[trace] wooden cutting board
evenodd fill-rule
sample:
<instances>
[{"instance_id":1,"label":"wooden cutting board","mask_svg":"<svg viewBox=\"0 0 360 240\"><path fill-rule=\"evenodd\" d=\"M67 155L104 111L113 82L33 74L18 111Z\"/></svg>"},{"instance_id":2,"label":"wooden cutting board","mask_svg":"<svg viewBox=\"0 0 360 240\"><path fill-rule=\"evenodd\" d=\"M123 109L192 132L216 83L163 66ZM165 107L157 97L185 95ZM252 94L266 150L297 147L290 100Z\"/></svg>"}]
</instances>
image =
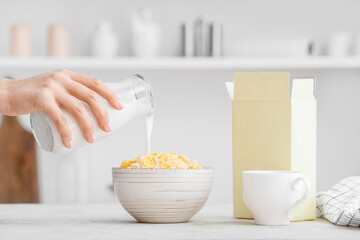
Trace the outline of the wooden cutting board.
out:
<instances>
[{"instance_id":1,"label":"wooden cutting board","mask_svg":"<svg viewBox=\"0 0 360 240\"><path fill-rule=\"evenodd\" d=\"M0 203L39 203L38 173L37 168L36 153L35 140L32 134L23 129L16 117L4 116L3 114L0 129Z\"/></svg>"}]
</instances>

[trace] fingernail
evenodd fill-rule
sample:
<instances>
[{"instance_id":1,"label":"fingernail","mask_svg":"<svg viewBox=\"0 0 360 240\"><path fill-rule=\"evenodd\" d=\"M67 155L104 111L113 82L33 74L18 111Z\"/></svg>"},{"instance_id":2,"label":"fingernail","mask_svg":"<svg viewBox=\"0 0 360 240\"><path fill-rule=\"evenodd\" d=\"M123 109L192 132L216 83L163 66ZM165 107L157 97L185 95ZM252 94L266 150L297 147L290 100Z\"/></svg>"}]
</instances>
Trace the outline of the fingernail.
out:
<instances>
[{"instance_id":1,"label":"fingernail","mask_svg":"<svg viewBox=\"0 0 360 240\"><path fill-rule=\"evenodd\" d=\"M96 137L95 139L94 133L91 137L91 143L95 143L96 141Z\"/></svg>"},{"instance_id":2,"label":"fingernail","mask_svg":"<svg viewBox=\"0 0 360 240\"><path fill-rule=\"evenodd\" d=\"M73 146L72 141L71 139L68 143L68 148L72 148Z\"/></svg>"},{"instance_id":3,"label":"fingernail","mask_svg":"<svg viewBox=\"0 0 360 240\"><path fill-rule=\"evenodd\" d=\"M124 106L121 101L118 101L118 106L121 110L122 108L123 110Z\"/></svg>"},{"instance_id":4,"label":"fingernail","mask_svg":"<svg viewBox=\"0 0 360 240\"><path fill-rule=\"evenodd\" d=\"M107 127L108 132L112 131L112 129L110 123L109 124L108 122Z\"/></svg>"}]
</instances>

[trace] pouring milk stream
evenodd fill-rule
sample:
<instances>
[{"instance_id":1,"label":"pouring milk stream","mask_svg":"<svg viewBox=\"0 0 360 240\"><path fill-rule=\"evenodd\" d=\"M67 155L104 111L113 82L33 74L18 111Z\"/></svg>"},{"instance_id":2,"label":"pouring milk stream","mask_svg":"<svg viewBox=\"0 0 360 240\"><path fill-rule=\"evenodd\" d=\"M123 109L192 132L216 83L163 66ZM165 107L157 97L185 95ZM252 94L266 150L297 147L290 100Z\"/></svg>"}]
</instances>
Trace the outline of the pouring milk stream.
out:
<instances>
[{"instance_id":1,"label":"pouring milk stream","mask_svg":"<svg viewBox=\"0 0 360 240\"><path fill-rule=\"evenodd\" d=\"M123 103L124 107L122 110L113 109L108 103L104 103L108 111L109 121L112 127L112 131L118 130L131 120L141 116L146 115L146 143L145 154L150 154L150 139L153 122L153 114L155 107L155 100L151 86L149 82L145 78L138 74L137 74L128 79L117 82L107 84L118 96L119 100ZM69 152L81 147L89 144L83 137L82 132L74 117L63 109L62 108L72 133L72 139L73 147L69 149L65 147L62 143L60 135L54 123L44 112L40 111L31 114L30 120L33 133L37 142L43 150L54 153L60 154ZM94 125L94 135L97 141L105 138L111 134L103 131L99 128L96 119L87 103L83 103Z\"/></svg>"}]
</instances>

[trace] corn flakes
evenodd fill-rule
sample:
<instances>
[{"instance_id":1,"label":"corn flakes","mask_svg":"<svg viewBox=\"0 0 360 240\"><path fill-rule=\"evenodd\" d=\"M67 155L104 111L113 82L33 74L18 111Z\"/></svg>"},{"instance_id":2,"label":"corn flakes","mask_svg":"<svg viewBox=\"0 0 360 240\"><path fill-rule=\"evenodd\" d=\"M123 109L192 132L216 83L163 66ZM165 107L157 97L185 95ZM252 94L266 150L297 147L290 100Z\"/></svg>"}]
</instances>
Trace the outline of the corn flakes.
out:
<instances>
[{"instance_id":1,"label":"corn flakes","mask_svg":"<svg viewBox=\"0 0 360 240\"><path fill-rule=\"evenodd\" d=\"M193 164L187 156L181 156L176 153L160 153L152 152L147 156L141 155L137 157L130 160L124 160L118 168L146 168L151 169L155 168L168 169L201 169L201 167L194 158Z\"/></svg>"}]
</instances>

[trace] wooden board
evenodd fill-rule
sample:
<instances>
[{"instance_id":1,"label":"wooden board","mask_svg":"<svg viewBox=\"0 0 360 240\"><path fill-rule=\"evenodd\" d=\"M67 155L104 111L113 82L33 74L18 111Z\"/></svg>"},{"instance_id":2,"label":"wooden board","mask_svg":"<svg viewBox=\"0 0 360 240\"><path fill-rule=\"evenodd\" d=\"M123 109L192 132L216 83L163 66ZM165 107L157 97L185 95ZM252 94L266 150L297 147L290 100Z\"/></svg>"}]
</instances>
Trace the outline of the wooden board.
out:
<instances>
[{"instance_id":1,"label":"wooden board","mask_svg":"<svg viewBox=\"0 0 360 240\"><path fill-rule=\"evenodd\" d=\"M33 135L24 130L19 123L16 117L2 116L2 119L0 129L0 203L39 203L38 173L37 169L36 152L35 141Z\"/></svg>"}]
</instances>

